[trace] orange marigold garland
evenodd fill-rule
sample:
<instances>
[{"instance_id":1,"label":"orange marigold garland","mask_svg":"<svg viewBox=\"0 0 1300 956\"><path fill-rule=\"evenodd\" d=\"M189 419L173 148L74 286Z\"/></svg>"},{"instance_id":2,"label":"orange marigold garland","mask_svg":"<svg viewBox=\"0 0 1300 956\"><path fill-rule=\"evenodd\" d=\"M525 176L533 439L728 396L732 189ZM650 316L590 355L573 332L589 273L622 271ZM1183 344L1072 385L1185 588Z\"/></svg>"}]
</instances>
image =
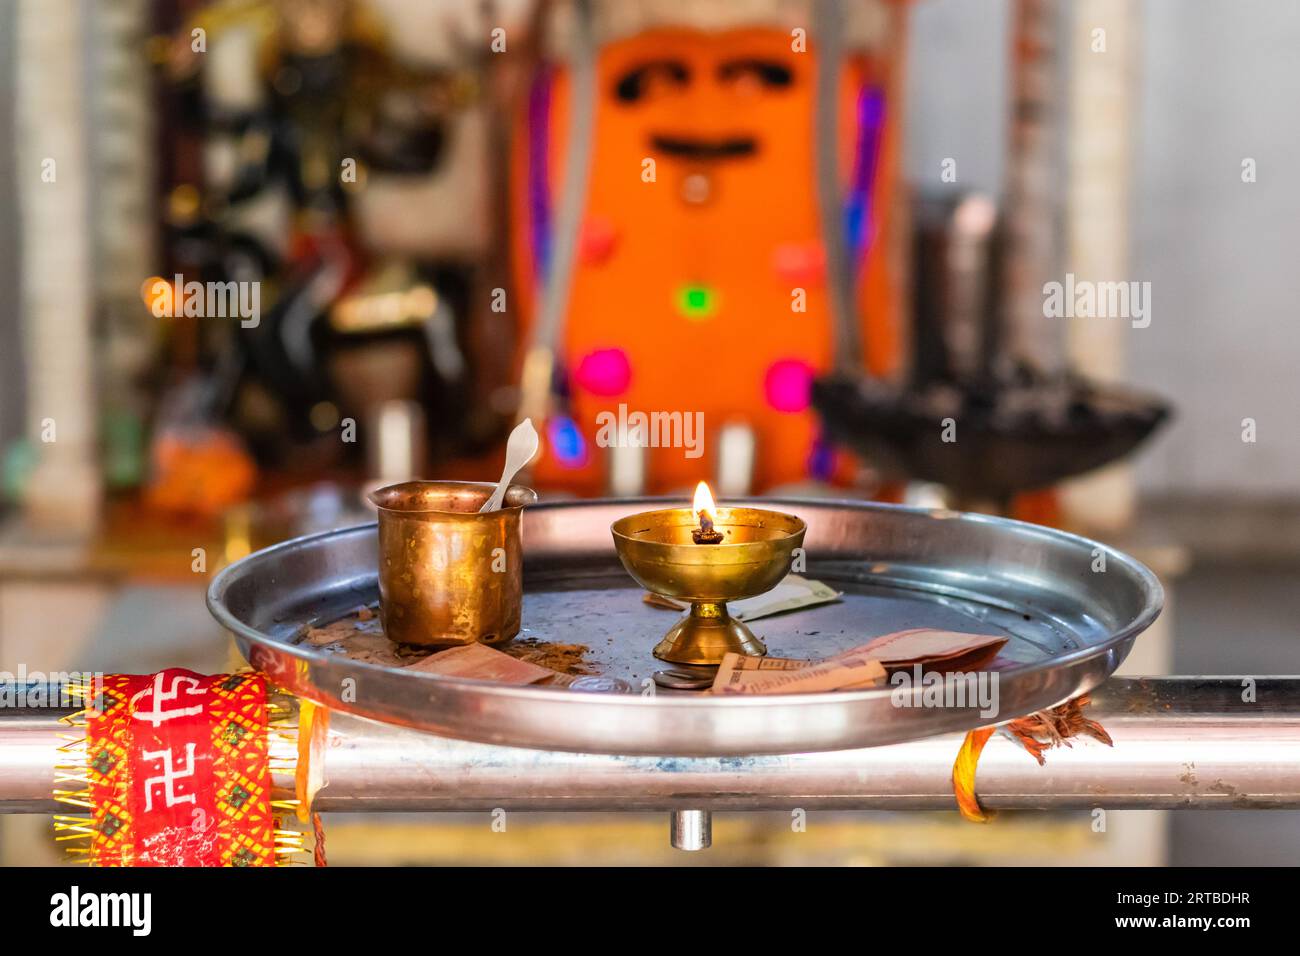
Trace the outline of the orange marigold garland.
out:
<instances>
[{"instance_id":1,"label":"orange marigold garland","mask_svg":"<svg viewBox=\"0 0 1300 956\"><path fill-rule=\"evenodd\" d=\"M980 805L975 789L975 780L979 757L987 742L995 731L999 731L1021 745L1042 766L1046 762L1045 751L1057 746L1071 746L1070 737L1087 736L1113 747L1113 740L1099 723L1084 716L1082 710L1091 700L1086 694L1055 707L1019 718L999 727L981 728L968 732L954 762L952 774L953 789L959 812L967 821L984 823L990 821L995 814Z\"/></svg>"},{"instance_id":2,"label":"orange marigold garland","mask_svg":"<svg viewBox=\"0 0 1300 956\"><path fill-rule=\"evenodd\" d=\"M954 794L960 814L967 820L973 822L988 822L994 814L981 807L975 792L975 777L980 754L996 728L988 727L974 730L967 733L953 766L952 777Z\"/></svg>"},{"instance_id":3,"label":"orange marigold garland","mask_svg":"<svg viewBox=\"0 0 1300 956\"><path fill-rule=\"evenodd\" d=\"M1084 716L1082 709L1090 703L1090 696L1085 694L1049 710L1036 712L1010 722L1003 728L1004 732L1022 745L1036 760L1040 766L1045 764L1045 751L1057 746L1071 747L1070 738L1082 736L1090 737L1108 746L1113 746L1113 740L1099 723Z\"/></svg>"},{"instance_id":4,"label":"orange marigold garland","mask_svg":"<svg viewBox=\"0 0 1300 956\"><path fill-rule=\"evenodd\" d=\"M296 762L296 735L286 722L293 710L260 673L205 676L174 667L151 675L114 675L69 689L86 706L64 721L78 731L61 750L67 759L57 770L54 798L89 813L55 816L56 839L69 843L69 852L93 866L265 866L295 863L305 853L302 832L284 827L282 817L297 810L297 800L274 800L272 773L294 774Z\"/></svg>"}]
</instances>

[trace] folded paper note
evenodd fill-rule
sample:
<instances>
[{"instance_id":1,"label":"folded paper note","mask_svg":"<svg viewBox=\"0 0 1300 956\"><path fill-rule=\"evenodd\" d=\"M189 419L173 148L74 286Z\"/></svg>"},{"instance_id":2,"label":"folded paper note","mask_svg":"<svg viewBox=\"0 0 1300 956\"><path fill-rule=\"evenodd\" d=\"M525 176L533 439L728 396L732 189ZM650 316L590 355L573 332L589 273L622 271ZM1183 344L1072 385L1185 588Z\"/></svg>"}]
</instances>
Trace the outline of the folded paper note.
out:
<instances>
[{"instance_id":1,"label":"folded paper note","mask_svg":"<svg viewBox=\"0 0 1300 956\"><path fill-rule=\"evenodd\" d=\"M771 615L832 602L840 599L841 593L819 581L805 578L795 574L789 574L772 590L755 597L728 603L732 617L747 622Z\"/></svg>"},{"instance_id":2,"label":"folded paper note","mask_svg":"<svg viewBox=\"0 0 1300 956\"><path fill-rule=\"evenodd\" d=\"M886 672L881 664L860 652L850 652L818 662L795 662L777 658L763 658L727 653L719 667L712 689L714 694L787 694L820 692L873 683L884 679Z\"/></svg>"},{"instance_id":3,"label":"folded paper note","mask_svg":"<svg viewBox=\"0 0 1300 956\"><path fill-rule=\"evenodd\" d=\"M712 688L714 693L731 694L768 693L795 693L816 691L860 689L877 685L887 673L918 665L927 666L942 665L949 670L978 670L992 660L1008 640L1005 636L973 634L917 628L884 635L864 644L820 661L783 658L728 655L720 667ZM776 680L778 675L805 675L813 668L832 664L837 661L852 663L853 667L826 668L827 677L819 678L815 686L796 680Z\"/></svg>"},{"instance_id":4,"label":"folded paper note","mask_svg":"<svg viewBox=\"0 0 1300 956\"><path fill-rule=\"evenodd\" d=\"M405 670L436 674L442 676L477 679L514 684L530 684L555 676L555 671L516 658L482 644L475 643L451 648L434 654L404 668Z\"/></svg>"},{"instance_id":5,"label":"folded paper note","mask_svg":"<svg viewBox=\"0 0 1300 956\"><path fill-rule=\"evenodd\" d=\"M974 634L922 628L914 628L881 636L849 652L863 651L882 663L889 670L904 668L916 664L942 664L951 669L978 669L992 660L1008 640L1007 636Z\"/></svg>"}]
</instances>

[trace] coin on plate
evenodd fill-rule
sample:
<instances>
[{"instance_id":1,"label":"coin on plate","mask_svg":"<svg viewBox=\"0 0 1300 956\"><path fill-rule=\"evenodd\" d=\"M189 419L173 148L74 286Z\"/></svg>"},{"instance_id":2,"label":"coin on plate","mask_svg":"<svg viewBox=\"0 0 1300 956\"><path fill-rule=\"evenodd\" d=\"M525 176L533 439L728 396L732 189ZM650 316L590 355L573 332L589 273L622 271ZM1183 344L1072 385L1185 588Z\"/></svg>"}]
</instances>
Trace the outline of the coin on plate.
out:
<instances>
[{"instance_id":1,"label":"coin on plate","mask_svg":"<svg viewBox=\"0 0 1300 956\"><path fill-rule=\"evenodd\" d=\"M568 685L568 690L591 693L631 693L631 686L626 682L616 678L601 676L585 676L577 678Z\"/></svg>"},{"instance_id":2,"label":"coin on plate","mask_svg":"<svg viewBox=\"0 0 1300 956\"><path fill-rule=\"evenodd\" d=\"M682 690L702 690L711 687L713 683L713 676L699 675L677 670L659 670L652 675L656 684L667 689Z\"/></svg>"}]
</instances>

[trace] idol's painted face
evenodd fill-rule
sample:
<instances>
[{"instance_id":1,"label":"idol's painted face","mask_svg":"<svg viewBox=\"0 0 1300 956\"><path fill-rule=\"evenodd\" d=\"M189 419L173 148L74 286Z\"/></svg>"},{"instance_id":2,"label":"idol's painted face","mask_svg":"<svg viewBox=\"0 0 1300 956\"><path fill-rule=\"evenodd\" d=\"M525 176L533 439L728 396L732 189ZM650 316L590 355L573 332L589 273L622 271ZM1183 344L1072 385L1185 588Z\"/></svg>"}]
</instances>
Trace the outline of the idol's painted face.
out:
<instances>
[{"instance_id":1,"label":"idol's painted face","mask_svg":"<svg viewBox=\"0 0 1300 956\"><path fill-rule=\"evenodd\" d=\"M646 113L647 145L652 155L695 163L743 159L755 156L760 148L760 136L754 131L703 130L688 121L707 102L753 103L757 98L788 92L796 80L795 66L791 60L769 52L753 55L736 55L732 53L717 57L697 56L690 60L671 55L637 62L618 74L611 93L619 108Z\"/></svg>"},{"instance_id":2,"label":"idol's painted face","mask_svg":"<svg viewBox=\"0 0 1300 956\"><path fill-rule=\"evenodd\" d=\"M712 438L726 422L743 423L753 430L757 447L755 488L799 481L834 457L816 450L816 421L809 407L812 377L831 363L832 339L827 315L814 151L816 51L794 48L790 31L763 25L715 32L675 27L651 30L604 44L597 62L591 169L563 338L568 410L563 436L578 436L566 445L553 437L551 448L593 449L548 466L557 484L598 492L605 477L596 417L639 411L679 411L709 436L698 448L656 447L647 452L647 491L668 493L693 484L714 466ZM519 195L531 225L536 210L551 214L568 168L563 138L570 125L570 76L561 68L548 74L529 102L526 165ZM865 57L846 58L835 103L840 122L846 208L871 137L859 127L861 93L871 84Z\"/></svg>"}]
</instances>

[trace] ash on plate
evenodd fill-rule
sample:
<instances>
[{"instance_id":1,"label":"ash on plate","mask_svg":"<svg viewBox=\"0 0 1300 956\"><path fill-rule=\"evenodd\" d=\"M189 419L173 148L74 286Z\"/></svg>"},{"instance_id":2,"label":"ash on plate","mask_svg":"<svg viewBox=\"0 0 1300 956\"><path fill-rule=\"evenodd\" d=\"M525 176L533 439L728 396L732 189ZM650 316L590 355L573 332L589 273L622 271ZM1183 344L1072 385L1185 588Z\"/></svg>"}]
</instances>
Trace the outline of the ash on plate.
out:
<instances>
[{"instance_id":1,"label":"ash on plate","mask_svg":"<svg viewBox=\"0 0 1300 956\"><path fill-rule=\"evenodd\" d=\"M445 648L431 648L393 643L385 636L376 604L357 608L345 616L321 626L309 626L300 634L297 643L304 643L328 653L337 653L354 660L386 666L405 667ZM590 649L584 644L550 642L526 636L495 648L519 659L568 675L580 676L598 673L585 658Z\"/></svg>"}]
</instances>

